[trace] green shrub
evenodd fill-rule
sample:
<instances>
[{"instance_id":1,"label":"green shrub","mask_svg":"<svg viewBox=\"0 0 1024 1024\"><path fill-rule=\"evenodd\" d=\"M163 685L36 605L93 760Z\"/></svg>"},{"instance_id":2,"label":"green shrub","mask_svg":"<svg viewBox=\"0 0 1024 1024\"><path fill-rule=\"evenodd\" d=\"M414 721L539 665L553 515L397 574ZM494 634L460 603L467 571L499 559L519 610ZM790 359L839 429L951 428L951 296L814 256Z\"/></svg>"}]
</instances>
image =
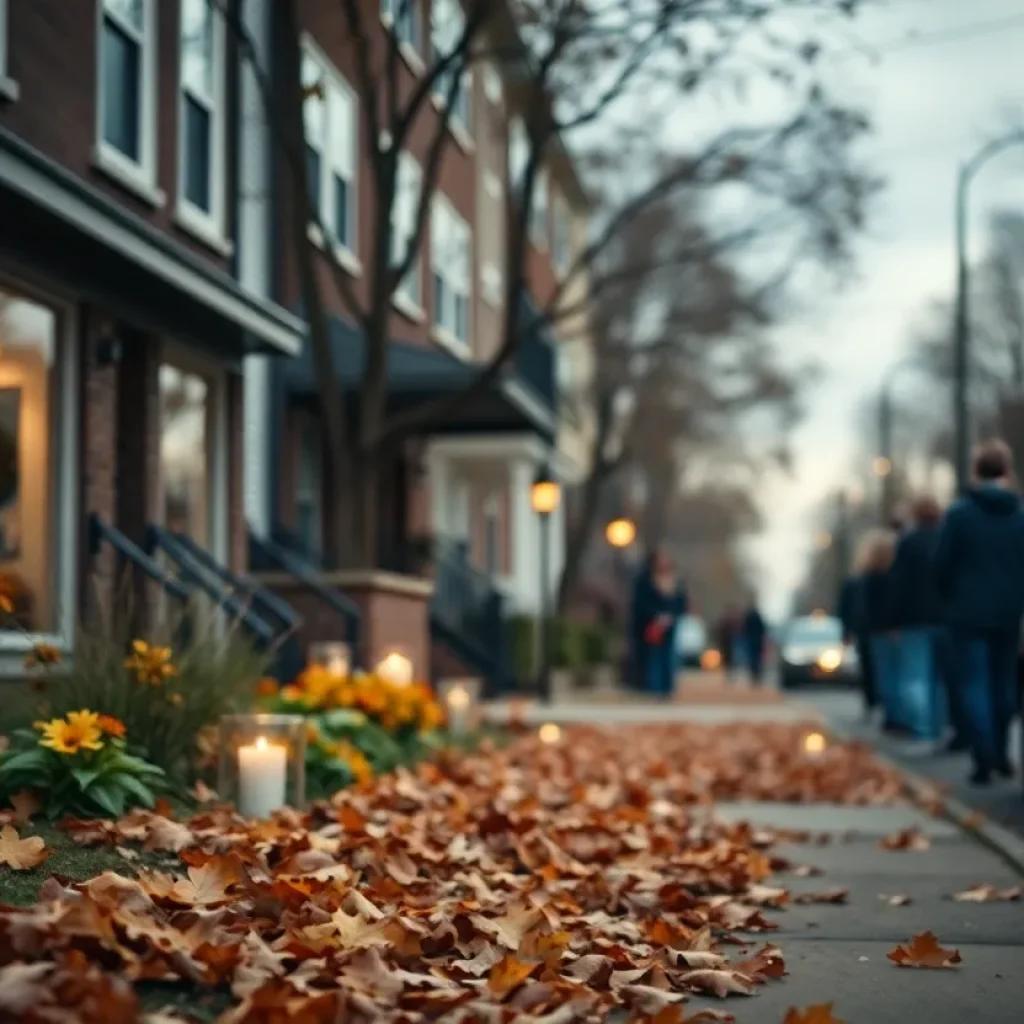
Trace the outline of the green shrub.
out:
<instances>
[{"instance_id":1,"label":"green shrub","mask_svg":"<svg viewBox=\"0 0 1024 1024\"><path fill-rule=\"evenodd\" d=\"M43 671L35 669L40 698L35 715L48 718L83 709L113 716L125 724L130 745L179 783L193 780L199 755L198 738L205 728L216 725L222 715L252 708L259 682L267 670L270 655L257 651L234 622L221 636L211 629L180 650L173 649L168 638L174 627L156 631L147 642L132 636L132 615L126 614L78 630L73 659L68 665L47 665ZM202 621L203 611L195 607L193 621Z\"/></svg>"},{"instance_id":2,"label":"green shrub","mask_svg":"<svg viewBox=\"0 0 1024 1024\"><path fill-rule=\"evenodd\" d=\"M512 662L516 677L521 686L531 686L537 674L537 622L532 616L520 615L512 618L510 625L511 639Z\"/></svg>"},{"instance_id":3,"label":"green shrub","mask_svg":"<svg viewBox=\"0 0 1024 1024\"><path fill-rule=\"evenodd\" d=\"M611 664L612 632L607 626L599 625L583 627L584 664L589 667L599 667Z\"/></svg>"},{"instance_id":4,"label":"green shrub","mask_svg":"<svg viewBox=\"0 0 1024 1024\"><path fill-rule=\"evenodd\" d=\"M561 669L576 669L585 665L585 628L573 621L557 618L552 623L552 666Z\"/></svg>"}]
</instances>

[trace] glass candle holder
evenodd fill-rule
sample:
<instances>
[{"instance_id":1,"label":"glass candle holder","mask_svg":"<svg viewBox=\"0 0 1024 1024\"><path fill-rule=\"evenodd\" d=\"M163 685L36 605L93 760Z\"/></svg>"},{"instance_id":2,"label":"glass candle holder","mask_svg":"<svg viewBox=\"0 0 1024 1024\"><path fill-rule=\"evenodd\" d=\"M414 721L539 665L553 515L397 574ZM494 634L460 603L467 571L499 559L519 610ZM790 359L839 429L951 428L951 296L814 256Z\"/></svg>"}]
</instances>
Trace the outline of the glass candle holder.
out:
<instances>
[{"instance_id":1,"label":"glass candle holder","mask_svg":"<svg viewBox=\"0 0 1024 1024\"><path fill-rule=\"evenodd\" d=\"M286 807L302 808L305 801L305 768L306 726L305 719L299 715L253 713L223 716L220 723L219 796L234 803L243 817L259 819L268 818L277 810Z\"/></svg>"},{"instance_id":2,"label":"glass candle holder","mask_svg":"<svg viewBox=\"0 0 1024 1024\"><path fill-rule=\"evenodd\" d=\"M479 684L477 680L469 679L442 680L438 687L438 697L446 711L448 731L452 736L464 736L478 727L479 709Z\"/></svg>"},{"instance_id":3,"label":"glass candle holder","mask_svg":"<svg viewBox=\"0 0 1024 1024\"><path fill-rule=\"evenodd\" d=\"M310 644L309 663L324 668L333 675L343 676L347 677L351 671L351 648L346 642L333 641Z\"/></svg>"},{"instance_id":4,"label":"glass candle holder","mask_svg":"<svg viewBox=\"0 0 1024 1024\"><path fill-rule=\"evenodd\" d=\"M412 660L401 651L393 650L384 655L377 664L375 668L375 674L383 680L397 686L404 686L411 685L414 680L414 668Z\"/></svg>"}]
</instances>

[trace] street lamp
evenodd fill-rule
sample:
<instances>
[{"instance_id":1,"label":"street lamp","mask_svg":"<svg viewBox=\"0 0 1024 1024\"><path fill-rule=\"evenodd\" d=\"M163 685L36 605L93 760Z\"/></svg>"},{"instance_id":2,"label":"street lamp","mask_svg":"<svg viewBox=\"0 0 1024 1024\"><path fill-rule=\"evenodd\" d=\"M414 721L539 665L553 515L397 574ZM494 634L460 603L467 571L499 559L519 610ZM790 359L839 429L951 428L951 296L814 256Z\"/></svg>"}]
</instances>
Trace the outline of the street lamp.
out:
<instances>
[{"instance_id":1,"label":"street lamp","mask_svg":"<svg viewBox=\"0 0 1024 1024\"><path fill-rule=\"evenodd\" d=\"M955 465L958 491L962 493L969 484L970 441L969 406L969 362L970 340L969 305L969 271L967 249L969 189L973 179L985 164L1004 150L1016 144L1024 144L1024 131L1016 130L986 144L959 169L956 190L956 235L957 283L954 330L954 416L956 447Z\"/></svg>"},{"instance_id":2,"label":"street lamp","mask_svg":"<svg viewBox=\"0 0 1024 1024\"><path fill-rule=\"evenodd\" d=\"M551 588L550 571L550 518L559 506L561 498L561 486L546 463L539 466L531 488L531 505L540 518L540 557L539 561L540 575L540 645L538 673L538 689L541 702L548 703L551 697L551 668L550 607Z\"/></svg>"},{"instance_id":3,"label":"street lamp","mask_svg":"<svg viewBox=\"0 0 1024 1024\"><path fill-rule=\"evenodd\" d=\"M608 543L614 548L621 550L630 546L636 538L637 530L635 522L627 517L620 517L610 521L606 527L605 534Z\"/></svg>"}]
</instances>

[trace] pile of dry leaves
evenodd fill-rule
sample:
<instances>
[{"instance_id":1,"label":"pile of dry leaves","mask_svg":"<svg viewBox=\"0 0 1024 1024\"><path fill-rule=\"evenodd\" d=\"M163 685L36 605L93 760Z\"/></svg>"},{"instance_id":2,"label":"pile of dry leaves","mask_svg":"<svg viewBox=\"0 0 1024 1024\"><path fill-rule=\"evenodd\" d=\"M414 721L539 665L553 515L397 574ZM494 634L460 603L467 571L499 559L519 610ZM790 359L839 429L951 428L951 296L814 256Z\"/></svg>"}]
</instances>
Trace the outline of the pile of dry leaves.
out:
<instances>
[{"instance_id":1,"label":"pile of dry leaves","mask_svg":"<svg viewBox=\"0 0 1024 1024\"><path fill-rule=\"evenodd\" d=\"M750 938L775 927L765 916L786 894L763 883L786 865L769 853L776 835L747 826L712 823L692 805L728 797L885 802L897 792L899 782L856 747L835 747L813 761L802 757L797 727L569 730L558 744L526 737L504 750L487 749L387 776L303 813L280 814L273 822L243 822L229 808L213 807L186 823L140 811L119 822L64 822L76 842L117 844L130 864L134 845L177 855L179 872L140 871L135 879L109 873L76 885L50 878L36 907L0 910L0 1020L122 1022L143 1019L131 983L164 980L230 992L234 1001L223 1022L313 1024L338 1021L564 1022L606 1019L615 1009L636 1022L724 1020L727 1014L705 1010L690 1017L680 1005L691 995L750 995L786 973L780 950ZM158 1012L146 1018L156 1024L184 1018Z\"/></svg>"}]
</instances>

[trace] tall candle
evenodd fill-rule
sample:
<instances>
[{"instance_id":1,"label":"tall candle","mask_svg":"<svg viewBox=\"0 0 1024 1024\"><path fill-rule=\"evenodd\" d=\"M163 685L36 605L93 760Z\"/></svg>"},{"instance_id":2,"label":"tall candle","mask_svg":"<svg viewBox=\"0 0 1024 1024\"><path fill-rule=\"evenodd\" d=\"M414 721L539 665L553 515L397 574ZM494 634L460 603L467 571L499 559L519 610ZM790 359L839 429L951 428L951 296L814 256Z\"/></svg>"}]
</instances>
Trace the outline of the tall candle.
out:
<instances>
[{"instance_id":1,"label":"tall candle","mask_svg":"<svg viewBox=\"0 0 1024 1024\"><path fill-rule=\"evenodd\" d=\"M335 651L330 654L327 664L327 670L331 675L343 677L349 675L349 660L347 654L339 651Z\"/></svg>"},{"instance_id":2,"label":"tall candle","mask_svg":"<svg viewBox=\"0 0 1024 1024\"><path fill-rule=\"evenodd\" d=\"M377 667L377 675L385 681L398 686L411 685L413 677L413 665L411 660L398 652L391 652L382 659Z\"/></svg>"},{"instance_id":3,"label":"tall candle","mask_svg":"<svg viewBox=\"0 0 1024 1024\"><path fill-rule=\"evenodd\" d=\"M287 776L287 749L283 746L269 743L264 737L259 737L254 744L240 747L238 751L239 773L239 811L245 818L266 818L286 804Z\"/></svg>"},{"instance_id":4,"label":"tall candle","mask_svg":"<svg viewBox=\"0 0 1024 1024\"><path fill-rule=\"evenodd\" d=\"M469 715L471 700L470 694L464 686L456 685L451 688L446 697L448 716L448 725L449 733L453 736L465 736L469 731Z\"/></svg>"}]
</instances>

